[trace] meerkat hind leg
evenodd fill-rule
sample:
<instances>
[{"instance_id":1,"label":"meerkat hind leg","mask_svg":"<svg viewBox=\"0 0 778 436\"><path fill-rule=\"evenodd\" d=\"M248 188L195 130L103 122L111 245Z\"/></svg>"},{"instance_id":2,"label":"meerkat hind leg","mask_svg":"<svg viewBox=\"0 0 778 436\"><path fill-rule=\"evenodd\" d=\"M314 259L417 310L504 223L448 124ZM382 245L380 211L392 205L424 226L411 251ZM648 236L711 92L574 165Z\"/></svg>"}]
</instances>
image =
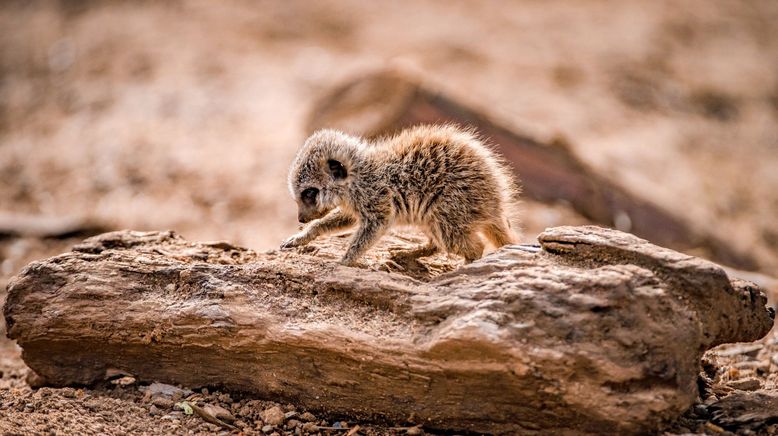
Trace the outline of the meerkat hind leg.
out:
<instances>
[{"instance_id":1,"label":"meerkat hind leg","mask_svg":"<svg viewBox=\"0 0 778 436\"><path fill-rule=\"evenodd\" d=\"M407 271L423 271L427 270L426 266L419 262L417 259L430 256L438 252L439 250L437 246L431 239L427 244L408 250L390 250L391 257L389 261Z\"/></svg>"},{"instance_id":2,"label":"meerkat hind leg","mask_svg":"<svg viewBox=\"0 0 778 436\"><path fill-rule=\"evenodd\" d=\"M419 258L431 256L439 251L438 247L430 240L424 245L408 250L390 250L391 258L396 261L398 260L413 260Z\"/></svg>"},{"instance_id":3,"label":"meerkat hind leg","mask_svg":"<svg viewBox=\"0 0 778 436\"><path fill-rule=\"evenodd\" d=\"M449 234L446 240L448 251L460 255L465 258L466 263L469 263L482 257L484 248L484 244L477 232L473 230L469 230L461 233L453 232Z\"/></svg>"},{"instance_id":4,"label":"meerkat hind leg","mask_svg":"<svg viewBox=\"0 0 778 436\"><path fill-rule=\"evenodd\" d=\"M484 225L481 230L484 236L493 244L495 248L499 248L505 245L517 243L517 238L508 226L506 221L500 220L501 221L489 222Z\"/></svg>"},{"instance_id":5,"label":"meerkat hind leg","mask_svg":"<svg viewBox=\"0 0 778 436\"><path fill-rule=\"evenodd\" d=\"M484 244L480 238L477 234L470 234L465 240L466 242L460 247L459 254L465 258L466 263L470 263L482 257L484 248Z\"/></svg>"}]
</instances>

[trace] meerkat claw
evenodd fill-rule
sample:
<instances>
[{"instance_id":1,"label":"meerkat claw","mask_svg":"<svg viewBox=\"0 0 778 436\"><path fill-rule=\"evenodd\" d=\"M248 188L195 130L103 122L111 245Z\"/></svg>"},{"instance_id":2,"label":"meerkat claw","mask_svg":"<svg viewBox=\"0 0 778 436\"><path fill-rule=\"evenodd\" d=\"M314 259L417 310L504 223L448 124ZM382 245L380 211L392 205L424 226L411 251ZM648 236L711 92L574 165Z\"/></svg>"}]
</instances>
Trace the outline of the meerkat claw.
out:
<instances>
[{"instance_id":1,"label":"meerkat claw","mask_svg":"<svg viewBox=\"0 0 778 436\"><path fill-rule=\"evenodd\" d=\"M280 246L281 249L289 249L302 246L303 245L305 245L301 239L302 238L296 237L298 236L293 236L283 241Z\"/></svg>"},{"instance_id":2,"label":"meerkat claw","mask_svg":"<svg viewBox=\"0 0 778 436\"><path fill-rule=\"evenodd\" d=\"M405 271L406 268L391 259L388 259L383 265L386 269L387 271L391 272L392 269L401 271Z\"/></svg>"}]
</instances>

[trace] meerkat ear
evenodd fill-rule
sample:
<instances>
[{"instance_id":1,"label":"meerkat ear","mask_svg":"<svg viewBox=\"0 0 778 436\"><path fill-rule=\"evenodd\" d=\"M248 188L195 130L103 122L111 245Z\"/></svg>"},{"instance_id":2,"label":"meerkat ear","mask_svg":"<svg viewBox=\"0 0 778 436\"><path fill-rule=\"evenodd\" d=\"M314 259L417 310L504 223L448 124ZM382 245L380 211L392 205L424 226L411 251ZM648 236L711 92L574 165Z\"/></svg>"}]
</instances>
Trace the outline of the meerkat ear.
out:
<instances>
[{"instance_id":1,"label":"meerkat ear","mask_svg":"<svg viewBox=\"0 0 778 436\"><path fill-rule=\"evenodd\" d=\"M347 172L345 168L339 161L331 159L327 161L329 169L329 172L332 178L336 180L341 180L347 178Z\"/></svg>"}]
</instances>

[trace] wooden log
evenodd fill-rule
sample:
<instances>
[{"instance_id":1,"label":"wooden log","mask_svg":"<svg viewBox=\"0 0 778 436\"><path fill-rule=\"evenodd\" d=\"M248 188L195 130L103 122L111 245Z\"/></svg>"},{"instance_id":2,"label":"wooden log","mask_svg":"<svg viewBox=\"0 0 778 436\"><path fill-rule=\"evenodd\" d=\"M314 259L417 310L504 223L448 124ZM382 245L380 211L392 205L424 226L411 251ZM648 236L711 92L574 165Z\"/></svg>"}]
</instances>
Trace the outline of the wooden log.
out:
<instances>
[{"instance_id":1,"label":"wooden log","mask_svg":"<svg viewBox=\"0 0 778 436\"><path fill-rule=\"evenodd\" d=\"M765 307L765 297L753 284L730 278L715 264L653 245L628 234L596 227L561 227L549 229L539 236L540 247L508 246L460 269L443 255L427 259L411 275L380 271L389 248L405 248L422 240L400 234L386 237L370 255L368 269L345 267L336 262L348 240L338 237L321 240L304 249L259 254L224 243L191 243L170 232L115 232L88 239L68 253L30 264L9 284L4 313L9 335L22 347L24 361L50 385L91 384L118 370L144 380L195 386L217 386L340 416L397 422L411 419L427 428L498 433L636 433L654 430L680 415L696 398L700 356L706 350L720 343L757 340L769 331L775 314Z\"/></svg>"},{"instance_id":2,"label":"wooden log","mask_svg":"<svg viewBox=\"0 0 778 436\"><path fill-rule=\"evenodd\" d=\"M308 124L309 132L321 128L335 128L367 137L377 137L394 133L404 128L417 124L450 122L473 127L493 144L512 166L522 182L523 192L529 198L551 203L566 201L583 216L594 222L614 228L618 219L628 218L629 231L654 243L680 250L692 250L714 260L740 269L757 270L759 266L751 254L737 251L714 235L702 233L687 222L660 207L630 192L617 182L599 174L583 163L563 140L545 143L525 134L510 129L493 120L485 110L468 107L455 99L400 73L390 70L359 77L335 87L324 95L313 107Z\"/></svg>"}]
</instances>

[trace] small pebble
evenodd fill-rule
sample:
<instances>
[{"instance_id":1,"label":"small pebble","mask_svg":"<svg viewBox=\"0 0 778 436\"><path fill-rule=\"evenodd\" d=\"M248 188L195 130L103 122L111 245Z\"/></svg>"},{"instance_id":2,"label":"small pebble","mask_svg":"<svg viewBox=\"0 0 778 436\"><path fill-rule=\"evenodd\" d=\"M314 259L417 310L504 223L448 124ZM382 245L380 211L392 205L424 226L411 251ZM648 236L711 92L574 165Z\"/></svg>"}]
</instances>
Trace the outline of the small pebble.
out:
<instances>
[{"instance_id":1,"label":"small pebble","mask_svg":"<svg viewBox=\"0 0 778 436\"><path fill-rule=\"evenodd\" d=\"M305 422L309 422L316 421L316 417L313 414L309 412L306 412L300 415L300 419Z\"/></svg>"},{"instance_id":2,"label":"small pebble","mask_svg":"<svg viewBox=\"0 0 778 436\"><path fill-rule=\"evenodd\" d=\"M302 430L307 433L315 433L319 431L319 426L312 422L307 422L302 426Z\"/></svg>"},{"instance_id":3,"label":"small pebble","mask_svg":"<svg viewBox=\"0 0 778 436\"><path fill-rule=\"evenodd\" d=\"M238 416L248 417L252 416L252 408L248 406L242 406L237 412Z\"/></svg>"},{"instance_id":4,"label":"small pebble","mask_svg":"<svg viewBox=\"0 0 778 436\"><path fill-rule=\"evenodd\" d=\"M704 425L705 428L710 431L714 433L724 433L725 431L723 428L711 422L706 422Z\"/></svg>"},{"instance_id":5,"label":"small pebble","mask_svg":"<svg viewBox=\"0 0 778 436\"><path fill-rule=\"evenodd\" d=\"M274 427L271 425L266 425L261 428L262 432L267 434L273 431Z\"/></svg>"},{"instance_id":6,"label":"small pebble","mask_svg":"<svg viewBox=\"0 0 778 436\"><path fill-rule=\"evenodd\" d=\"M415 427L411 427L406 430L406 434L412 436L418 436L423 434L424 433L420 426L413 426Z\"/></svg>"},{"instance_id":7,"label":"small pebble","mask_svg":"<svg viewBox=\"0 0 778 436\"><path fill-rule=\"evenodd\" d=\"M769 362L765 361L759 361L753 360L755 361L743 361L735 363L732 366L740 370L748 369L757 370L766 370L769 366Z\"/></svg>"},{"instance_id":8,"label":"small pebble","mask_svg":"<svg viewBox=\"0 0 778 436\"><path fill-rule=\"evenodd\" d=\"M205 404L202 408L205 412L219 419L230 423L235 421L235 417L227 410L221 406L210 404Z\"/></svg>"},{"instance_id":9,"label":"small pebble","mask_svg":"<svg viewBox=\"0 0 778 436\"><path fill-rule=\"evenodd\" d=\"M728 382L727 386L737 390L746 391L752 391L760 389L761 385L760 381L755 378L747 378Z\"/></svg>"},{"instance_id":10,"label":"small pebble","mask_svg":"<svg viewBox=\"0 0 778 436\"><path fill-rule=\"evenodd\" d=\"M191 391L167 384L155 382L145 388L146 395L150 398L161 397L169 398L175 401L176 400L187 396L191 394Z\"/></svg>"},{"instance_id":11,"label":"small pebble","mask_svg":"<svg viewBox=\"0 0 778 436\"><path fill-rule=\"evenodd\" d=\"M152 400L152 405L153 405L161 409L170 409L174 406L174 402L173 400L162 397L157 397Z\"/></svg>"},{"instance_id":12,"label":"small pebble","mask_svg":"<svg viewBox=\"0 0 778 436\"><path fill-rule=\"evenodd\" d=\"M130 376L125 376L111 381L112 384L123 387L129 386L136 383L136 379L134 377Z\"/></svg>"},{"instance_id":13,"label":"small pebble","mask_svg":"<svg viewBox=\"0 0 778 436\"><path fill-rule=\"evenodd\" d=\"M705 399L704 404L707 405L711 405L719 401L718 397L715 395L710 395L709 397Z\"/></svg>"},{"instance_id":14,"label":"small pebble","mask_svg":"<svg viewBox=\"0 0 778 436\"><path fill-rule=\"evenodd\" d=\"M159 410L158 407L152 404L149 409L149 414L152 416L156 416L159 414Z\"/></svg>"},{"instance_id":15,"label":"small pebble","mask_svg":"<svg viewBox=\"0 0 778 436\"><path fill-rule=\"evenodd\" d=\"M294 419L290 419L286 424L286 428L290 430L300 425L300 421Z\"/></svg>"},{"instance_id":16,"label":"small pebble","mask_svg":"<svg viewBox=\"0 0 778 436\"><path fill-rule=\"evenodd\" d=\"M265 410L260 414L262 419L265 423L270 425L279 426L283 424L285 419L284 412L279 406L275 406Z\"/></svg>"}]
</instances>

